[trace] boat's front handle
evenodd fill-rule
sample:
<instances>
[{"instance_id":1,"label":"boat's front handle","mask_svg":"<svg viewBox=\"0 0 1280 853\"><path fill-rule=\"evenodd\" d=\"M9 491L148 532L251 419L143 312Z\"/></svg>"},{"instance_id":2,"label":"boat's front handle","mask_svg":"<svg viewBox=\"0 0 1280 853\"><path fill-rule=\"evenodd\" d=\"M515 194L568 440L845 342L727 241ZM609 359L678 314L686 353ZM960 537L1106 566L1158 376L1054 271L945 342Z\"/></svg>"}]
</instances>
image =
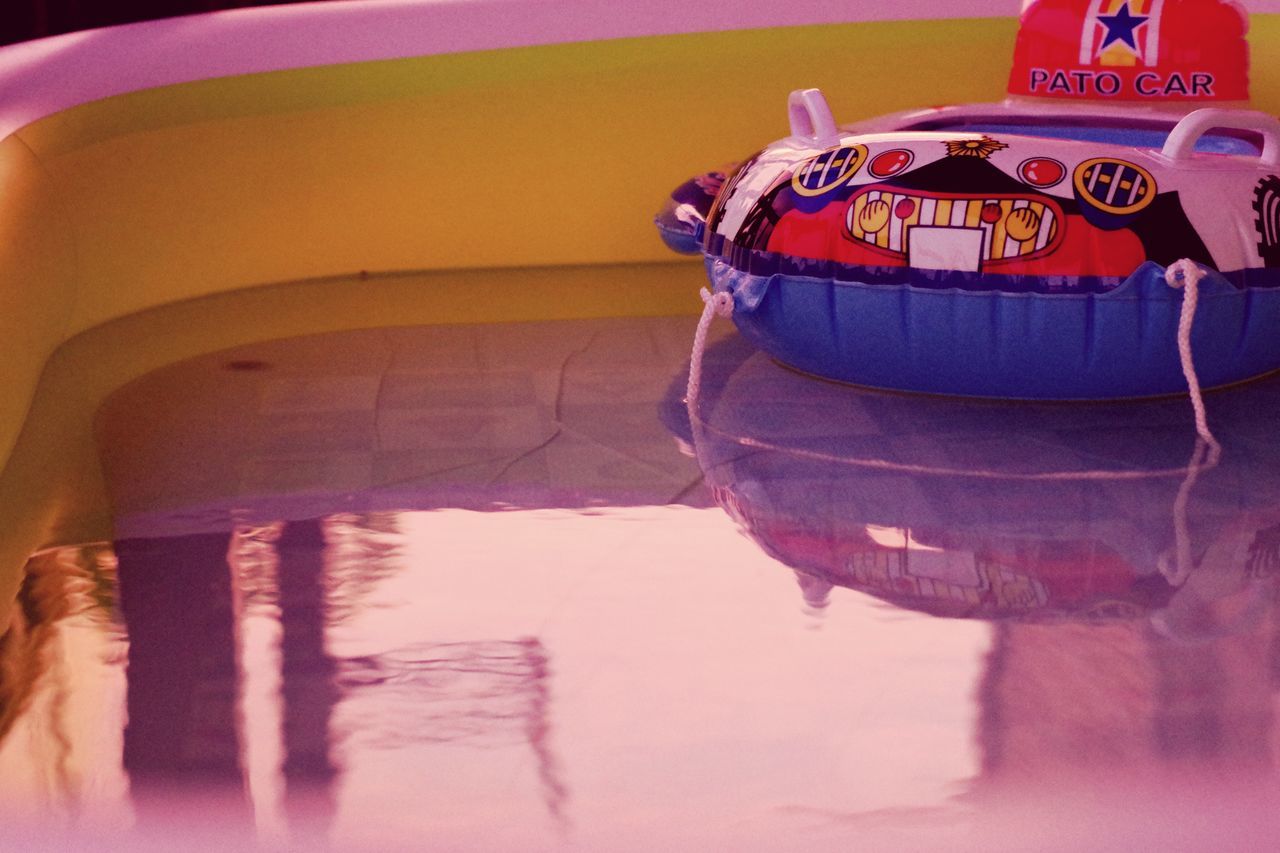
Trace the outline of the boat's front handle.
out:
<instances>
[{"instance_id":1,"label":"boat's front handle","mask_svg":"<svg viewBox=\"0 0 1280 853\"><path fill-rule=\"evenodd\" d=\"M1212 129L1236 129L1256 132L1263 137L1263 149L1259 160L1267 167L1280 168L1280 122L1273 116L1262 112L1224 109L1200 109L1189 114L1178 123L1169 135L1161 152L1163 156L1173 161L1182 161L1190 158L1200 137Z\"/></svg>"},{"instance_id":2,"label":"boat's front handle","mask_svg":"<svg viewBox=\"0 0 1280 853\"><path fill-rule=\"evenodd\" d=\"M791 135L816 143L818 147L829 147L839 144L840 134L831 110L821 91L815 88L791 91L788 100L788 112Z\"/></svg>"}]
</instances>

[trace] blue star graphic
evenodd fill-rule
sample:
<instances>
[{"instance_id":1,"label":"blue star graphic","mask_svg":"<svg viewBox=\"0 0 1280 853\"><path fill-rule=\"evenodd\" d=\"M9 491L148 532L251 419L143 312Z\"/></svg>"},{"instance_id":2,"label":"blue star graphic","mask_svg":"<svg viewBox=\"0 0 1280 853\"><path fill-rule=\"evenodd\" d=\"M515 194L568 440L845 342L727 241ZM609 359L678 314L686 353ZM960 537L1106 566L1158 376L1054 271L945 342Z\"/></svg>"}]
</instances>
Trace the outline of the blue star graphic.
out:
<instances>
[{"instance_id":1,"label":"blue star graphic","mask_svg":"<svg viewBox=\"0 0 1280 853\"><path fill-rule=\"evenodd\" d=\"M1115 15L1099 15L1096 20L1107 29L1100 50L1104 50L1111 44L1118 41L1126 44L1136 52L1137 46L1134 32L1136 28L1148 20L1148 16L1134 16L1130 11L1127 1Z\"/></svg>"}]
</instances>

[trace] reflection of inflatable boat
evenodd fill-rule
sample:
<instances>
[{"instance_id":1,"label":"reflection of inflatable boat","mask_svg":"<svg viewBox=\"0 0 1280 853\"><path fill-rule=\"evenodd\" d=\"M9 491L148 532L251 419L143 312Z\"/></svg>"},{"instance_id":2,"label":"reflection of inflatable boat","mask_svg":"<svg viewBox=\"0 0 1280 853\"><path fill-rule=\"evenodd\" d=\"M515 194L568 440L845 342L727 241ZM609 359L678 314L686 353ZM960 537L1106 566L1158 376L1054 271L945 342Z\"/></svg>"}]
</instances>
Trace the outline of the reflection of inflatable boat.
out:
<instances>
[{"instance_id":1,"label":"reflection of inflatable boat","mask_svg":"<svg viewBox=\"0 0 1280 853\"><path fill-rule=\"evenodd\" d=\"M1217 396L1214 409L1224 450L1219 466L1201 471L1187 489L1188 414L1178 400L1083 408L916 398L863 392L806 379L780 368L736 338L709 349L702 393L703 424L694 436L679 400L683 383L673 383L665 413L669 429L692 446L719 503L767 553L797 571L809 602L819 604L831 584L856 589L904 607L947 616L1026 619L1130 616L1238 593L1259 594L1280 563L1280 442L1259 425L1280 416L1280 381L1268 380ZM1189 543L1190 565L1178 567L1179 530Z\"/></svg>"},{"instance_id":2,"label":"reflection of inflatable boat","mask_svg":"<svg viewBox=\"0 0 1280 853\"><path fill-rule=\"evenodd\" d=\"M1243 18L1214 1L1180 3L1160 18L1161 0L1124 3L1126 29L1086 1L1042 0L1024 16L1011 92L1024 96L1107 99L1105 105L1024 100L910 112L840 128L816 89L791 94L791 136L767 146L728 175L711 173L679 188L658 220L660 234L677 250L704 252L714 288L734 294L736 324L758 347L807 372L877 387L981 396L1066 399L1136 397L1183 391L1186 386L1176 340L1183 295L1165 282L1165 268L1184 257L1207 271L1192 337L1196 364L1205 385L1223 385L1280 368L1280 148L1280 122L1265 114L1239 109L1196 109L1245 95ZM1082 19L1080 54L1062 62L1062 44L1040 32L1040 14L1061 14L1065 5ZM1205 39L1229 55L1206 62ZM1177 39L1196 39L1196 50L1183 50ZM1116 106L1127 97L1147 102Z\"/></svg>"}]
</instances>

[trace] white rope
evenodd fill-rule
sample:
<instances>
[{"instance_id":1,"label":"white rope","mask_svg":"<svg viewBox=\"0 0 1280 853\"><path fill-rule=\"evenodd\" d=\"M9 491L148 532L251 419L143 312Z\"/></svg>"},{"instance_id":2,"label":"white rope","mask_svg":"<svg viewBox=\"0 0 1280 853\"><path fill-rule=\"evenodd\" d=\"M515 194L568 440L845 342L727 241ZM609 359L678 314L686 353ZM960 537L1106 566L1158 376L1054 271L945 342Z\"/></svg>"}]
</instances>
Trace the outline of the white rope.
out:
<instances>
[{"instance_id":1,"label":"white rope","mask_svg":"<svg viewBox=\"0 0 1280 853\"><path fill-rule=\"evenodd\" d=\"M706 346L706 341L711 324L717 316L728 317L732 315L734 308L734 302L732 294L726 291L713 294L705 288L701 288L700 295L705 305L695 333L685 400L689 415L692 429L697 430L702 421L698 414L698 403L702 370L702 361Z\"/></svg>"},{"instance_id":2,"label":"white rope","mask_svg":"<svg viewBox=\"0 0 1280 853\"><path fill-rule=\"evenodd\" d=\"M880 459L845 457L820 451L777 444L764 440L735 435L718 429L700 418L693 427L704 434L708 432L746 448L784 453L800 459L836 463L858 468L899 473L980 479L1036 482L1109 480L1128 481L1187 475L1191 468L1200 471L1214 467L1218 461L1199 459L1203 445L1199 443L1188 466L1142 470L1094 470L1034 473L1022 473L980 469L954 468L903 463Z\"/></svg>"},{"instance_id":3,"label":"white rope","mask_svg":"<svg viewBox=\"0 0 1280 853\"><path fill-rule=\"evenodd\" d=\"M1162 555L1157 562L1157 568L1173 586L1180 586L1189 576L1194 567L1188 518L1188 505L1191 492L1201 472L1213 468L1218 464L1221 448L1216 442L1211 445L1201 440L1197 440L1196 448L1186 470L1186 475L1175 498L1173 507L1174 525L1174 558L1171 566L1166 555Z\"/></svg>"},{"instance_id":4,"label":"white rope","mask_svg":"<svg viewBox=\"0 0 1280 853\"><path fill-rule=\"evenodd\" d=\"M1220 451L1220 446L1208 427L1206 412L1199 380L1195 369L1191 343L1191 333L1198 303L1198 286L1205 274L1200 267L1188 259L1181 259L1168 266L1165 272L1165 281L1172 288L1184 290L1184 294L1177 334L1177 344L1183 373L1187 383L1194 414L1197 435L1212 451Z\"/></svg>"},{"instance_id":5,"label":"white rope","mask_svg":"<svg viewBox=\"0 0 1280 853\"><path fill-rule=\"evenodd\" d=\"M1191 341L1191 334L1198 303L1198 285L1205 275L1204 270L1188 259L1181 259L1168 266L1165 272L1165 281L1170 287L1184 291L1177 335L1177 344L1183 373L1186 380L1194 415L1197 443L1192 459L1188 464L1187 474L1176 497L1173 510L1175 539L1173 565L1163 558L1158 568L1171 584L1178 586L1185 581L1194 567L1187 514L1187 506L1190 494L1201 471L1217 466L1221 453L1221 446L1209 429L1202 391L1194 363Z\"/></svg>"}]
</instances>

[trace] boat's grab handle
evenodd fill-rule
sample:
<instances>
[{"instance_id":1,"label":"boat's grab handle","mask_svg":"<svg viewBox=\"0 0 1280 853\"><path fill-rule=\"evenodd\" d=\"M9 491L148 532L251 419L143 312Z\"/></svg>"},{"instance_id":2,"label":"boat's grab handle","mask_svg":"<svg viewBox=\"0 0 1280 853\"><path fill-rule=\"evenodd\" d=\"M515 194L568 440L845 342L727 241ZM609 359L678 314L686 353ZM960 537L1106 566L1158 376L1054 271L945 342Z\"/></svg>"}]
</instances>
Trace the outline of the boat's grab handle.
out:
<instances>
[{"instance_id":1,"label":"boat's grab handle","mask_svg":"<svg viewBox=\"0 0 1280 853\"><path fill-rule=\"evenodd\" d=\"M821 147L829 147L839 144L840 134L831 110L820 90L815 88L791 91L788 100L788 112L791 132L792 136L811 140Z\"/></svg>"},{"instance_id":2,"label":"boat's grab handle","mask_svg":"<svg viewBox=\"0 0 1280 853\"><path fill-rule=\"evenodd\" d=\"M1217 128L1239 129L1257 132L1262 136L1264 143L1260 159L1262 164L1269 167L1280 167L1280 122L1275 117L1265 113L1253 111L1213 108L1196 110L1182 119L1170 133L1161 152L1164 157L1174 161L1184 160L1190 158L1200 137L1210 130Z\"/></svg>"}]
</instances>

